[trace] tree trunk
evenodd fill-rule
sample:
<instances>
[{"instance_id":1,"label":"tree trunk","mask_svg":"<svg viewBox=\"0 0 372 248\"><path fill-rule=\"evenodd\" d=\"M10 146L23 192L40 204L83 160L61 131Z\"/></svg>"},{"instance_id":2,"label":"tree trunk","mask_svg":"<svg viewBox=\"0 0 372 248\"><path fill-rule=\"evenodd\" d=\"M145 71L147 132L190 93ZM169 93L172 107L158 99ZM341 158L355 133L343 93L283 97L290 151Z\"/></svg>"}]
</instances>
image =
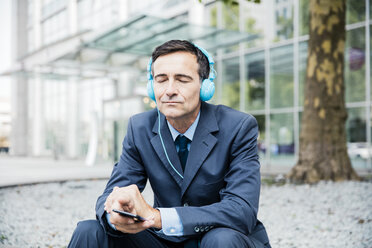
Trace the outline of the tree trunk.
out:
<instances>
[{"instance_id":1,"label":"tree trunk","mask_svg":"<svg viewBox=\"0 0 372 248\"><path fill-rule=\"evenodd\" d=\"M308 52L304 108L302 120L302 127L300 135L300 143L299 158L297 164L293 167L288 176L291 181L310 183L314 183L320 180L331 180L338 181L342 180L359 179L352 166L347 152L345 124L347 117L347 112L345 107L344 92L344 57L345 35L345 0L310 0L310 36L308 44Z\"/></svg>"}]
</instances>

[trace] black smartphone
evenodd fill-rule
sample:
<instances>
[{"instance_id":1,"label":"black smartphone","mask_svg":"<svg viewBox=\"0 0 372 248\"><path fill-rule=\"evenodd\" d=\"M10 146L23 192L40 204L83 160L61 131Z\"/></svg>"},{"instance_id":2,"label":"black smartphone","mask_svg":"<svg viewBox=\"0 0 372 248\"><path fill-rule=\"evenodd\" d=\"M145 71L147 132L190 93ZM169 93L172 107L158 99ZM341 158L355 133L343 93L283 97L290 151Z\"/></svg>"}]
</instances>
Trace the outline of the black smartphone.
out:
<instances>
[{"instance_id":1,"label":"black smartphone","mask_svg":"<svg viewBox=\"0 0 372 248\"><path fill-rule=\"evenodd\" d=\"M136 222L145 221L146 221L146 219L138 215L133 214L125 211L114 209L113 210L113 211L121 215L126 217L133 218Z\"/></svg>"}]
</instances>

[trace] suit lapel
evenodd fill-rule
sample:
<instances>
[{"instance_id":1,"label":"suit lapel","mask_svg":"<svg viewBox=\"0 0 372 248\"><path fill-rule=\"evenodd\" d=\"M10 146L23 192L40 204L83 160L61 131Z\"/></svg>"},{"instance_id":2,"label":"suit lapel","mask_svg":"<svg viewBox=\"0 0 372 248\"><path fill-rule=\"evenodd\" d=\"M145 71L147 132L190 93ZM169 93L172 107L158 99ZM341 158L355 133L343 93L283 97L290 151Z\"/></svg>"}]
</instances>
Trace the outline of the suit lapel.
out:
<instances>
[{"instance_id":1,"label":"suit lapel","mask_svg":"<svg viewBox=\"0 0 372 248\"><path fill-rule=\"evenodd\" d=\"M181 195L183 195L192 181L205 160L217 142L217 138L213 135L211 133L219 130L215 116L209 104L203 102L202 106L200 119L194 135L187 161L185 169L184 177L181 190L182 191Z\"/></svg>"},{"instance_id":2,"label":"suit lapel","mask_svg":"<svg viewBox=\"0 0 372 248\"><path fill-rule=\"evenodd\" d=\"M181 165L176 151L175 146L168 127L165 118L165 116L161 114L161 136L163 140L162 144L160 136L158 132L159 119L158 117L153 127L152 131L157 134L151 139L151 143L158 156L170 174L180 187L182 186L182 179L172 167L168 160L164 151L163 144L167 152L169 160L170 160L174 167L181 175L183 174Z\"/></svg>"}]
</instances>

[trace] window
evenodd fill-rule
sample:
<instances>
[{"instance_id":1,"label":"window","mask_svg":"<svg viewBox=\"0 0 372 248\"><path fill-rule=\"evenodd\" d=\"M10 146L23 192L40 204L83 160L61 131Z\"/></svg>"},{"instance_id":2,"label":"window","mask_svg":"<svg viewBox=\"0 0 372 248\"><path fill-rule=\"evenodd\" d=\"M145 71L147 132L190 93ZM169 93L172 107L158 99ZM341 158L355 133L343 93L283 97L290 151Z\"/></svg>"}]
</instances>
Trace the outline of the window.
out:
<instances>
[{"instance_id":1,"label":"window","mask_svg":"<svg viewBox=\"0 0 372 248\"><path fill-rule=\"evenodd\" d=\"M294 163L294 138L293 117L293 113L284 113L282 114L274 114L270 115L270 144L271 162L280 165L292 166Z\"/></svg>"},{"instance_id":2,"label":"window","mask_svg":"<svg viewBox=\"0 0 372 248\"><path fill-rule=\"evenodd\" d=\"M108 26L118 20L119 16L118 7L119 9L118 2L119 1L88 0L80 0L78 3L78 30L96 29L101 27Z\"/></svg>"},{"instance_id":3,"label":"window","mask_svg":"<svg viewBox=\"0 0 372 248\"><path fill-rule=\"evenodd\" d=\"M346 125L347 133L347 138L348 142L366 142L366 125L365 108L352 108L348 109L348 117Z\"/></svg>"},{"instance_id":4,"label":"window","mask_svg":"<svg viewBox=\"0 0 372 248\"><path fill-rule=\"evenodd\" d=\"M256 119L258 124L259 132L257 143L258 147L258 153L260 160L261 163L263 163L265 158L265 155L267 150L265 144L265 135L266 137L265 122L266 120L265 115L256 115L254 116Z\"/></svg>"},{"instance_id":5,"label":"window","mask_svg":"<svg viewBox=\"0 0 372 248\"><path fill-rule=\"evenodd\" d=\"M275 35L274 41L279 41L288 39L293 38L293 29L294 31L293 24L293 0L287 0L274 5L275 10L279 15L276 16L275 25Z\"/></svg>"},{"instance_id":6,"label":"window","mask_svg":"<svg viewBox=\"0 0 372 248\"><path fill-rule=\"evenodd\" d=\"M346 3L346 24L350 24L360 22L365 20L365 15L366 9L365 2L367 1L363 0L356 1L354 0L347 0Z\"/></svg>"},{"instance_id":7,"label":"window","mask_svg":"<svg viewBox=\"0 0 372 248\"><path fill-rule=\"evenodd\" d=\"M246 68L246 77L245 81L246 87L246 111L248 112L252 110L263 110L265 107L265 67L264 50L256 53L250 54L245 56Z\"/></svg>"},{"instance_id":8,"label":"window","mask_svg":"<svg viewBox=\"0 0 372 248\"><path fill-rule=\"evenodd\" d=\"M223 60L222 65L223 68L222 77L222 103L223 104L233 108L239 110L240 100L240 91L239 58L237 57L233 57L235 58Z\"/></svg>"},{"instance_id":9,"label":"window","mask_svg":"<svg viewBox=\"0 0 372 248\"><path fill-rule=\"evenodd\" d=\"M346 35L345 56L345 88L346 102L356 102L365 100L365 48L365 28L358 28L353 30L347 31Z\"/></svg>"},{"instance_id":10,"label":"window","mask_svg":"<svg viewBox=\"0 0 372 248\"><path fill-rule=\"evenodd\" d=\"M365 108L349 108L348 111L348 118L346 123L346 127L348 146L348 153L354 168L355 167L360 167L365 168L367 160L371 155L371 153L368 149L368 145L366 142L366 115Z\"/></svg>"},{"instance_id":11,"label":"window","mask_svg":"<svg viewBox=\"0 0 372 248\"><path fill-rule=\"evenodd\" d=\"M293 45L289 45L271 49L270 56L270 107L275 108L292 107L293 105Z\"/></svg>"},{"instance_id":12,"label":"window","mask_svg":"<svg viewBox=\"0 0 372 248\"><path fill-rule=\"evenodd\" d=\"M43 21L42 26L42 37L43 45L46 45L59 40L66 36L68 33L69 28L68 27L68 21L66 11L66 9L63 10L49 17Z\"/></svg>"},{"instance_id":13,"label":"window","mask_svg":"<svg viewBox=\"0 0 372 248\"><path fill-rule=\"evenodd\" d=\"M300 0L299 3L299 35L305 35L309 34L309 14L310 16L309 9L309 1L307 0Z\"/></svg>"},{"instance_id":14,"label":"window","mask_svg":"<svg viewBox=\"0 0 372 248\"><path fill-rule=\"evenodd\" d=\"M273 25L267 19L266 21L267 15L266 17L267 10L262 2L259 4L247 1L243 1L243 10L244 16L243 14L244 30L242 30L248 33L248 34L258 36L252 40L247 42L247 47L263 46L264 42L265 34L265 29L267 25Z\"/></svg>"},{"instance_id":15,"label":"window","mask_svg":"<svg viewBox=\"0 0 372 248\"><path fill-rule=\"evenodd\" d=\"M307 56L308 44L306 40L305 42L303 42L299 43L299 87L298 98L299 100L298 104L299 106L303 106L304 102L304 93L306 80L307 60Z\"/></svg>"}]
</instances>

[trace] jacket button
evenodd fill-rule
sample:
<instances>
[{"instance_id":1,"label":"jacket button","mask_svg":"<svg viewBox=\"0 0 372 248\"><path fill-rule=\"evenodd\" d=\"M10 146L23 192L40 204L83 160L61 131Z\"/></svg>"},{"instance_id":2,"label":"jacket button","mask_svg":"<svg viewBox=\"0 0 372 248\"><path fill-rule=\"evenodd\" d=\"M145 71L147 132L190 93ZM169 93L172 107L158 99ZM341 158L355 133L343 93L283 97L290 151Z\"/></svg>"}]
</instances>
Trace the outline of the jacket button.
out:
<instances>
[{"instance_id":1,"label":"jacket button","mask_svg":"<svg viewBox=\"0 0 372 248\"><path fill-rule=\"evenodd\" d=\"M190 205L188 203L183 203L185 204L182 206L186 207Z\"/></svg>"},{"instance_id":2,"label":"jacket button","mask_svg":"<svg viewBox=\"0 0 372 248\"><path fill-rule=\"evenodd\" d=\"M200 227L200 231L203 232L205 231L204 227Z\"/></svg>"},{"instance_id":3,"label":"jacket button","mask_svg":"<svg viewBox=\"0 0 372 248\"><path fill-rule=\"evenodd\" d=\"M199 227L195 226L197 227L194 227L194 230L197 234L200 230Z\"/></svg>"}]
</instances>

